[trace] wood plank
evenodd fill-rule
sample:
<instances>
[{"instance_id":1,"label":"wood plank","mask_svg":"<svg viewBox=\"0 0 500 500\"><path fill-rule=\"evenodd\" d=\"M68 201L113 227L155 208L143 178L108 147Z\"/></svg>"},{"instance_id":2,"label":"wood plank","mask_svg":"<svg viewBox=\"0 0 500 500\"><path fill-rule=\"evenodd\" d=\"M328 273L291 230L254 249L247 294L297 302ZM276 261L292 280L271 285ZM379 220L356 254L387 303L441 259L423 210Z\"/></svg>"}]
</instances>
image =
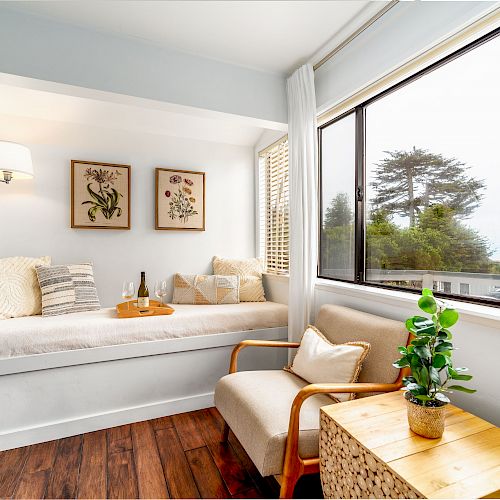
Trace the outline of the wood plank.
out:
<instances>
[{"instance_id":1,"label":"wood plank","mask_svg":"<svg viewBox=\"0 0 500 500\"><path fill-rule=\"evenodd\" d=\"M205 446L205 442L202 438L196 417L196 412L190 412L179 414L172 416L172 420L176 429L184 450L185 451Z\"/></svg>"},{"instance_id":2,"label":"wood plank","mask_svg":"<svg viewBox=\"0 0 500 500\"><path fill-rule=\"evenodd\" d=\"M488 495L492 492L498 492L500 489L500 465L495 466L495 467L466 479L466 480L448 486L434 492L430 498L441 498L445 499L452 498L462 498L466 499L475 498L480 498ZM498 498L496 494L494 498Z\"/></svg>"},{"instance_id":3,"label":"wood plank","mask_svg":"<svg viewBox=\"0 0 500 500\"><path fill-rule=\"evenodd\" d=\"M251 489L241 492L232 496L232 498L239 499L251 499L264 498L259 491L255 488L251 488Z\"/></svg>"},{"instance_id":4,"label":"wood plank","mask_svg":"<svg viewBox=\"0 0 500 500\"><path fill-rule=\"evenodd\" d=\"M361 398L342 403L341 405L333 404L322 408L322 411L335 420L340 422L346 419L351 422L365 419L370 417L384 415L391 412L400 411L401 407L397 404L400 398L404 397L401 391L395 391L387 394L368 397L371 404L367 405L368 398Z\"/></svg>"},{"instance_id":5,"label":"wood plank","mask_svg":"<svg viewBox=\"0 0 500 500\"><path fill-rule=\"evenodd\" d=\"M131 426L129 425L124 425L107 429L108 450L108 454L118 453L125 451L132 451Z\"/></svg>"},{"instance_id":6,"label":"wood plank","mask_svg":"<svg viewBox=\"0 0 500 500\"><path fill-rule=\"evenodd\" d=\"M12 496L18 483L20 476L29 454L29 446L0 452L0 497L3 498Z\"/></svg>"},{"instance_id":7,"label":"wood plank","mask_svg":"<svg viewBox=\"0 0 500 500\"><path fill-rule=\"evenodd\" d=\"M444 435L438 440L428 439L412 433L406 438L395 442L389 443L376 447L371 450L375 455L387 463L399 458L439 446L444 444L450 442L493 428L494 426L488 422L475 417L454 424L450 426L446 425Z\"/></svg>"},{"instance_id":8,"label":"wood plank","mask_svg":"<svg viewBox=\"0 0 500 500\"><path fill-rule=\"evenodd\" d=\"M105 498L107 493L107 444L106 431L103 430L85 434L83 438L82 458L78 486L78 498L96 499L101 498Z\"/></svg>"},{"instance_id":9,"label":"wood plank","mask_svg":"<svg viewBox=\"0 0 500 500\"><path fill-rule=\"evenodd\" d=\"M161 430L173 427L173 422L171 417L169 416L165 416L163 417L155 418L150 421L153 428L155 432Z\"/></svg>"},{"instance_id":10,"label":"wood plank","mask_svg":"<svg viewBox=\"0 0 500 500\"><path fill-rule=\"evenodd\" d=\"M139 498L169 498L167 487L152 425L147 421L132 424L131 429L134 457L138 483Z\"/></svg>"},{"instance_id":11,"label":"wood plank","mask_svg":"<svg viewBox=\"0 0 500 500\"><path fill-rule=\"evenodd\" d=\"M108 491L107 498L114 499L123 499L138 498L138 491L137 480L132 453L130 450L108 454Z\"/></svg>"},{"instance_id":12,"label":"wood plank","mask_svg":"<svg viewBox=\"0 0 500 500\"><path fill-rule=\"evenodd\" d=\"M60 440L58 447L56 458L49 481L46 494L46 498L60 498L64 499L76 497L77 490L79 469L81 460L82 435L65 438Z\"/></svg>"},{"instance_id":13,"label":"wood plank","mask_svg":"<svg viewBox=\"0 0 500 500\"><path fill-rule=\"evenodd\" d=\"M217 467L214 462L211 454L207 447L201 447L195 449L189 450L185 453L194 477L198 489L202 498L229 498L230 495L221 476Z\"/></svg>"},{"instance_id":14,"label":"wood plank","mask_svg":"<svg viewBox=\"0 0 500 500\"><path fill-rule=\"evenodd\" d=\"M397 411L352 422L346 419L348 418L336 420L342 427L367 448L373 449L386 444L391 443L414 436L408 424L406 407ZM478 418L456 407L451 407L447 414L447 427L456 423L473 418ZM390 429L390 432L380 432L380 429Z\"/></svg>"},{"instance_id":15,"label":"wood plank","mask_svg":"<svg viewBox=\"0 0 500 500\"><path fill-rule=\"evenodd\" d=\"M37 444L30 447L29 455L24 468L14 495L15 498L43 498L45 491L55 460L57 451L58 441L54 440L49 442Z\"/></svg>"},{"instance_id":16,"label":"wood plank","mask_svg":"<svg viewBox=\"0 0 500 500\"><path fill-rule=\"evenodd\" d=\"M164 475L166 479L169 491L172 498L199 498L199 493L181 443L174 427L169 428L163 429L156 432L156 439L160 456L162 463Z\"/></svg>"},{"instance_id":17,"label":"wood plank","mask_svg":"<svg viewBox=\"0 0 500 500\"><path fill-rule=\"evenodd\" d=\"M437 468L444 466L452 466L455 457L460 457L463 462L465 456L473 456L482 450L487 449L493 446L500 446L500 428L492 428L465 438L440 445L413 455L408 456L392 461L390 464L391 469L402 476L411 480L412 477L432 472Z\"/></svg>"},{"instance_id":18,"label":"wood plank","mask_svg":"<svg viewBox=\"0 0 500 500\"><path fill-rule=\"evenodd\" d=\"M255 487L249 475L244 468L230 444L221 442L221 431L216 420L212 414L208 409L198 411L197 416L199 422L198 426L205 442L210 451L222 477L231 495L235 495L239 492Z\"/></svg>"}]
</instances>

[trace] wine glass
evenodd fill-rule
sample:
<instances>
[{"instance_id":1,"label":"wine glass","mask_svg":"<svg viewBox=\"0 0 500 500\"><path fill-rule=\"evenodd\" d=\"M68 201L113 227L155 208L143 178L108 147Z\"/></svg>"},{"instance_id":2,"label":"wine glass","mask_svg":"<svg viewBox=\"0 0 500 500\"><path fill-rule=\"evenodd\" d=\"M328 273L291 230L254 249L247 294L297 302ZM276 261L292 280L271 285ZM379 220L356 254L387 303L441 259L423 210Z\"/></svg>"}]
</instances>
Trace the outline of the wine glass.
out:
<instances>
[{"instance_id":1,"label":"wine glass","mask_svg":"<svg viewBox=\"0 0 500 500\"><path fill-rule=\"evenodd\" d=\"M130 281L125 281L123 282L122 291L122 298L128 301L129 300L134 297L135 293L135 287L134 282Z\"/></svg>"},{"instance_id":2,"label":"wine glass","mask_svg":"<svg viewBox=\"0 0 500 500\"><path fill-rule=\"evenodd\" d=\"M155 294L159 299L160 297L160 303L162 307L163 305L163 297L168 294L167 293L167 281L165 280L159 280L155 282Z\"/></svg>"}]
</instances>

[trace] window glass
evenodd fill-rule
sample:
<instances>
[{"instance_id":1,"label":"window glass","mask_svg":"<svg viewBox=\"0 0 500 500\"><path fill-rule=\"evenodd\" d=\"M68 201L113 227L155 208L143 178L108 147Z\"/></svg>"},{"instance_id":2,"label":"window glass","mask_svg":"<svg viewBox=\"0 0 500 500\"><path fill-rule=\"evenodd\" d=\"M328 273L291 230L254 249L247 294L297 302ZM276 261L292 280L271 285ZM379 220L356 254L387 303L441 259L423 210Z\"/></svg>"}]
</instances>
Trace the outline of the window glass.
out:
<instances>
[{"instance_id":1,"label":"window glass","mask_svg":"<svg viewBox=\"0 0 500 500\"><path fill-rule=\"evenodd\" d=\"M351 280L354 280L354 227L355 205L354 191L355 183L355 115L353 113L321 129L321 176L322 182L321 197L320 264L320 276Z\"/></svg>"},{"instance_id":2,"label":"window glass","mask_svg":"<svg viewBox=\"0 0 500 500\"><path fill-rule=\"evenodd\" d=\"M424 286L446 293L495 298L500 287L500 158L498 144L498 133L500 65L492 62L500 60L500 37L497 37L376 101L366 107L366 175L367 183L366 258L366 281L420 289Z\"/></svg>"}]
</instances>

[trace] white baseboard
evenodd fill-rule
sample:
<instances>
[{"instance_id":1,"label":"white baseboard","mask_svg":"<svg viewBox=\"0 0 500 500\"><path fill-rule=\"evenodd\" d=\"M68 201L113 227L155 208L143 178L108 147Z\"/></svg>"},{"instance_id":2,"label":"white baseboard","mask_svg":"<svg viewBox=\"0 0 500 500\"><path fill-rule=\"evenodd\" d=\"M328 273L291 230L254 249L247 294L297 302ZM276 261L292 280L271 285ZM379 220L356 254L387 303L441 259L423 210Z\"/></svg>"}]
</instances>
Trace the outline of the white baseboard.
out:
<instances>
[{"instance_id":1,"label":"white baseboard","mask_svg":"<svg viewBox=\"0 0 500 500\"><path fill-rule=\"evenodd\" d=\"M0 433L0 451L85 433L107 428L151 419L210 407L214 405L214 393L210 392L184 398L162 401L140 406L130 407L104 413L90 415L62 421L57 421L33 427L17 429L6 433Z\"/></svg>"}]
</instances>

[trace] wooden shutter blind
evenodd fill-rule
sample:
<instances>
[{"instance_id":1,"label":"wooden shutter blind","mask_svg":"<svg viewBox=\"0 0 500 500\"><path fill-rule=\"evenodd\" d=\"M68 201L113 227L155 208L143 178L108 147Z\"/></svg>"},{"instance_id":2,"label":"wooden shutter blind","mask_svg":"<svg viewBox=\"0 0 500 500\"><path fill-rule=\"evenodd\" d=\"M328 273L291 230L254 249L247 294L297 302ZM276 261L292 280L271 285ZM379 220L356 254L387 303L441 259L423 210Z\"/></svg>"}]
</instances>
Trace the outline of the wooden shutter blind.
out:
<instances>
[{"instance_id":1,"label":"wooden shutter blind","mask_svg":"<svg viewBox=\"0 0 500 500\"><path fill-rule=\"evenodd\" d=\"M289 186L288 163L288 145L287 136L258 154L260 168L259 176L260 224L260 246L261 256L264 260L266 272L274 274L288 274L289 270Z\"/></svg>"}]
</instances>

